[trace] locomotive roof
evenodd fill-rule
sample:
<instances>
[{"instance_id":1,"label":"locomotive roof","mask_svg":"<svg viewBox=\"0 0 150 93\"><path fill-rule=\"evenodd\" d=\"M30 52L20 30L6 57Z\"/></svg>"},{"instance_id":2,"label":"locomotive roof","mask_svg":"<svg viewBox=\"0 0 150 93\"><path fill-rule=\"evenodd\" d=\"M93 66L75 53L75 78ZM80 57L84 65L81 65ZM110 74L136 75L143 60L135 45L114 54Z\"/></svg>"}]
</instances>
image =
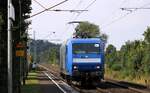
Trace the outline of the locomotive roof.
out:
<instances>
[{"instance_id":1,"label":"locomotive roof","mask_svg":"<svg viewBox=\"0 0 150 93\"><path fill-rule=\"evenodd\" d=\"M102 39L99 38L72 38L68 40L71 41L78 41L89 40L98 41Z\"/></svg>"},{"instance_id":2,"label":"locomotive roof","mask_svg":"<svg viewBox=\"0 0 150 93\"><path fill-rule=\"evenodd\" d=\"M85 41L89 42L93 41L91 42L104 42L99 38L73 38L69 39L67 41L63 42L62 46L63 45L65 45L69 43L77 42L81 42Z\"/></svg>"}]
</instances>

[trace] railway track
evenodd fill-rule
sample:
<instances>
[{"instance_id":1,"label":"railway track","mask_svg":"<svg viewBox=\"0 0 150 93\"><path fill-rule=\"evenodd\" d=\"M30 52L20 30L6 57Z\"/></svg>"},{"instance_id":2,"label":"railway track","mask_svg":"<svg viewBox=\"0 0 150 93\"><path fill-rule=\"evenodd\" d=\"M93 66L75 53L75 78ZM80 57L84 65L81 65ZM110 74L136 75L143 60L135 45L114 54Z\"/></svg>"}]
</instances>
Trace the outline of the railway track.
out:
<instances>
[{"instance_id":1,"label":"railway track","mask_svg":"<svg viewBox=\"0 0 150 93\"><path fill-rule=\"evenodd\" d=\"M68 85L65 80L64 80L60 77L58 72L54 72L58 70L52 70L57 68L50 68L47 66L39 65L39 67L47 71L52 74L53 74L53 77L57 78L57 83L58 81L60 85L62 84L66 84L64 85L68 87L64 87L66 88L64 89L68 91L63 93L150 93L150 89L146 88L147 87L137 88L133 87L133 86L131 87L129 83L125 85L126 84L122 84L117 81L108 79L104 80L96 85L96 86L91 88L91 86L89 86L85 88L82 87L77 84L72 83L71 85Z\"/></svg>"},{"instance_id":2,"label":"railway track","mask_svg":"<svg viewBox=\"0 0 150 93\"><path fill-rule=\"evenodd\" d=\"M97 91L99 91L101 93L139 93L139 92L131 90L123 86L117 85L113 83L108 81L106 81L102 82L99 86L98 84Z\"/></svg>"},{"instance_id":3,"label":"railway track","mask_svg":"<svg viewBox=\"0 0 150 93\"><path fill-rule=\"evenodd\" d=\"M124 88L125 88L138 93L150 93L150 89L145 86L131 83L126 82L122 81L113 80L109 79L106 79L106 83L107 83L118 86Z\"/></svg>"}]
</instances>

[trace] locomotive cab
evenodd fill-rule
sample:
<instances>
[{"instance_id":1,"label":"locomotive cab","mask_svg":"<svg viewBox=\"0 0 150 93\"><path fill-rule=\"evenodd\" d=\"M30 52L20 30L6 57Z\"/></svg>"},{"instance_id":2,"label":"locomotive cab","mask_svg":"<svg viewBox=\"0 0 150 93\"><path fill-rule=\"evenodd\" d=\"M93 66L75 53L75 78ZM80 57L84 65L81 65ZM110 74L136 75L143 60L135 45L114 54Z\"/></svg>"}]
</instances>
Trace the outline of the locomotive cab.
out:
<instances>
[{"instance_id":1,"label":"locomotive cab","mask_svg":"<svg viewBox=\"0 0 150 93\"><path fill-rule=\"evenodd\" d=\"M70 79L76 81L82 81L86 79L99 80L103 79L104 77L104 43L99 39L70 39L72 40L68 40L60 49L60 63L61 75L65 78Z\"/></svg>"},{"instance_id":2,"label":"locomotive cab","mask_svg":"<svg viewBox=\"0 0 150 93\"><path fill-rule=\"evenodd\" d=\"M103 61L102 57L103 59L102 55L103 56L100 43L96 42L81 42L79 43L72 43L72 59L73 61L72 66L72 70L73 74L72 75L73 79L80 80L82 77L96 79L102 79L103 77L103 64L102 59Z\"/></svg>"}]
</instances>

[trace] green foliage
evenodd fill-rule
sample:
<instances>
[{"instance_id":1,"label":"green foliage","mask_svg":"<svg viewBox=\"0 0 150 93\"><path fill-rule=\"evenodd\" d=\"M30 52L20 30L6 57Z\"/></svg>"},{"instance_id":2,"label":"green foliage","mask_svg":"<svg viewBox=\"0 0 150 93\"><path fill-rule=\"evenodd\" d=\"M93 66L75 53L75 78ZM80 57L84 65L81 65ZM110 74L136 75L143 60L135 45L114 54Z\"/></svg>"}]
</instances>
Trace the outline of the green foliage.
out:
<instances>
[{"instance_id":1,"label":"green foliage","mask_svg":"<svg viewBox=\"0 0 150 93\"><path fill-rule=\"evenodd\" d=\"M57 51L54 47L53 49L50 49L49 58L49 63L52 64L56 64L58 59L57 58L57 53L56 55Z\"/></svg>"},{"instance_id":2,"label":"green foliage","mask_svg":"<svg viewBox=\"0 0 150 93\"><path fill-rule=\"evenodd\" d=\"M108 36L107 35L103 33L104 34L100 34L99 38L100 38L106 42L107 42Z\"/></svg>"},{"instance_id":3,"label":"green foliage","mask_svg":"<svg viewBox=\"0 0 150 93\"><path fill-rule=\"evenodd\" d=\"M36 44L37 61L37 62L41 63L45 63L56 64L57 63L58 65L59 53L59 49L60 45L58 44L54 44L47 41L41 40L32 40L31 45L30 43L31 53L34 57L33 53L34 55L34 48Z\"/></svg>"},{"instance_id":4,"label":"green foliage","mask_svg":"<svg viewBox=\"0 0 150 93\"><path fill-rule=\"evenodd\" d=\"M87 21L86 22L82 22L77 25L75 29L76 32L74 33L74 37L79 38L99 38L103 40L105 42L107 42L108 36L106 34L102 33L100 33L100 31L99 26L94 24Z\"/></svg>"},{"instance_id":5,"label":"green foliage","mask_svg":"<svg viewBox=\"0 0 150 93\"><path fill-rule=\"evenodd\" d=\"M121 64L113 64L111 67L112 70L116 71L120 71L122 67Z\"/></svg>"},{"instance_id":6,"label":"green foliage","mask_svg":"<svg viewBox=\"0 0 150 93\"><path fill-rule=\"evenodd\" d=\"M116 57L116 48L112 45L111 44L107 46L109 47L106 48L106 54L105 52L106 59L106 63L107 63L109 68L111 68L114 63L115 63L117 58Z\"/></svg>"},{"instance_id":7,"label":"green foliage","mask_svg":"<svg viewBox=\"0 0 150 93\"><path fill-rule=\"evenodd\" d=\"M31 10L30 4L31 6L31 0L15 0L11 0L15 10L15 21L12 21L12 25L13 24L11 28L12 36L12 62L13 66L12 64L13 73L12 71L13 77L13 82L17 82L15 83L13 83L13 93L18 93L19 91L19 87L17 86L21 84L21 80L25 77L26 77L27 71L27 65L26 56L22 57L24 58L18 58L22 60L19 63L17 59L16 61L16 57L15 53L17 49L16 48L16 44L20 42L24 44L26 46L28 44L25 44L28 42L23 40L22 36L27 33L26 32L28 27L28 23L26 19L30 17L29 14ZM9 0L0 0L0 52L4 54L0 54L0 73L5 78L1 78L0 82L2 82L1 86L4 87L6 87L6 90L7 90L6 84L7 85L7 51L7 17L7 1ZM21 7L19 5L19 1L21 2ZM26 52L26 47L24 48L25 54ZM4 93L6 92L2 91L0 92ZM21 8L21 12L19 9ZM5 90L5 88L4 89L1 90ZM26 36L25 38L27 38ZM3 83L4 82L6 83Z\"/></svg>"},{"instance_id":8,"label":"green foliage","mask_svg":"<svg viewBox=\"0 0 150 93\"><path fill-rule=\"evenodd\" d=\"M145 76L145 77L150 76L150 28L148 27L146 31L145 31L143 35L144 35L144 39L142 42L142 40L128 41L123 45L119 51L116 51L116 48L112 45L108 45L108 47L106 49L106 64L107 64L109 69L115 71L119 71L121 75L122 78L126 78L130 79L139 78Z\"/></svg>"},{"instance_id":9,"label":"green foliage","mask_svg":"<svg viewBox=\"0 0 150 93\"><path fill-rule=\"evenodd\" d=\"M36 72L30 72L28 75L27 79L26 80L26 85L22 86L21 89L21 93L40 93L40 86L37 85L39 84L38 73Z\"/></svg>"},{"instance_id":10,"label":"green foliage","mask_svg":"<svg viewBox=\"0 0 150 93\"><path fill-rule=\"evenodd\" d=\"M25 35L29 25L30 25L31 22L27 20L26 19L30 18L31 8L31 0L12 0L12 4L14 5L15 11L15 20L13 24L13 29L12 29L14 33L13 32L13 37L15 41L16 42L20 42L21 40L21 42L25 41L26 43L25 39L26 40L25 38L27 38L27 35Z\"/></svg>"},{"instance_id":11,"label":"green foliage","mask_svg":"<svg viewBox=\"0 0 150 93\"><path fill-rule=\"evenodd\" d=\"M141 64L145 64L146 65L142 65L143 70L142 68L143 71L146 75L150 75L150 48L149 44L146 44L143 48L144 51L143 54L144 55L142 60Z\"/></svg>"},{"instance_id":12,"label":"green foliage","mask_svg":"<svg viewBox=\"0 0 150 93\"><path fill-rule=\"evenodd\" d=\"M146 31L145 31L143 35L144 35L144 41L150 44L150 27L148 27Z\"/></svg>"},{"instance_id":13,"label":"green foliage","mask_svg":"<svg viewBox=\"0 0 150 93\"><path fill-rule=\"evenodd\" d=\"M81 22L80 24L79 22L79 26L78 24L76 28L75 27L76 32L76 36L82 38L92 38L100 35L99 28L100 27L96 25L88 22Z\"/></svg>"}]
</instances>

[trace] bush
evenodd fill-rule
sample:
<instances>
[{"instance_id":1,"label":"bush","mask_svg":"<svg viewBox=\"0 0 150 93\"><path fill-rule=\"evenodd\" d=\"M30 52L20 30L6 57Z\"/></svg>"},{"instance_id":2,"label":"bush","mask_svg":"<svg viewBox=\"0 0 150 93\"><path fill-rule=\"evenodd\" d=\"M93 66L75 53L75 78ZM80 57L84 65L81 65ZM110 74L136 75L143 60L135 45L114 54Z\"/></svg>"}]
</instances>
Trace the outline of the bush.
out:
<instances>
[{"instance_id":1,"label":"bush","mask_svg":"<svg viewBox=\"0 0 150 93\"><path fill-rule=\"evenodd\" d=\"M113 64L111 67L112 70L116 71L120 71L122 66L120 65L122 64Z\"/></svg>"}]
</instances>

